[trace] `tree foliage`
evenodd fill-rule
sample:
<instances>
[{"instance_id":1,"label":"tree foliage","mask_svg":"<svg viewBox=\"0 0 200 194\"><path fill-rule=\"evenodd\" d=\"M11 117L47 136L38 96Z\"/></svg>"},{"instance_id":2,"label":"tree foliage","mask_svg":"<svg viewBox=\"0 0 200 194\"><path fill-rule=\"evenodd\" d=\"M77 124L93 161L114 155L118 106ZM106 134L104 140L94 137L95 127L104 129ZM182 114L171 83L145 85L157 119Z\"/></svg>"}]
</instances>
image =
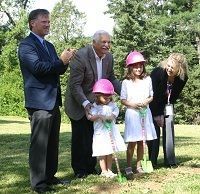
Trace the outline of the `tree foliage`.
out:
<instances>
[{"instance_id":1,"label":"tree foliage","mask_svg":"<svg viewBox=\"0 0 200 194\"><path fill-rule=\"evenodd\" d=\"M198 60L197 45L196 39L199 37L200 29L199 27L200 17L199 13L200 9L200 2L196 0L158 0L154 1L148 0L109 0L108 5L109 9L108 13L112 14L115 24L113 38L113 49L118 74L123 75L124 71L124 60L127 54L132 50L138 50L142 52L148 61L147 69L150 70L159 64L159 62L168 56L172 52L180 52L186 55L189 65L190 70L188 83L182 93L181 98L177 104L177 122L185 122L192 123L198 116L200 112L200 101L199 94L197 89L199 85L193 80L200 75ZM194 122L200 123L200 120ZM187 116L189 112L191 116Z\"/></svg>"},{"instance_id":2,"label":"tree foliage","mask_svg":"<svg viewBox=\"0 0 200 194\"><path fill-rule=\"evenodd\" d=\"M2 33L2 38L6 38L4 40L4 45L3 43L1 49L0 62L1 66L0 67L0 71L4 71L8 72L13 71L13 69L20 67L18 65L17 48L20 40L25 36L27 29L26 30L27 22L26 15L24 11L23 13L22 11L20 20L16 22L16 25L10 30L5 31L1 31L5 33Z\"/></svg>"},{"instance_id":3,"label":"tree foliage","mask_svg":"<svg viewBox=\"0 0 200 194\"><path fill-rule=\"evenodd\" d=\"M56 4L51 13L51 27L50 34L47 38L52 42L53 42L55 46L58 53L59 54L65 49L71 48L78 49L82 47L87 44L89 40L83 34L84 25L86 24L86 18L85 14L79 11L72 2L71 0L62 0ZM64 97L64 93L66 89L67 82L69 75L69 71L67 70L65 74L61 76L61 88L63 99Z\"/></svg>"},{"instance_id":4,"label":"tree foliage","mask_svg":"<svg viewBox=\"0 0 200 194\"><path fill-rule=\"evenodd\" d=\"M109 14L111 14L115 22L115 26L113 32L113 41L112 50L114 54L116 73L119 79L122 79L124 75L124 64L126 55L132 50L141 50L148 61L146 70L150 71L172 52L180 52L186 54L189 65L189 79L176 105L176 122L181 123L200 124L200 84L199 80L200 74L200 42L197 41L200 39L200 2L197 0L108 0ZM23 106L23 89L22 78L19 69L19 64L17 54L17 49L19 41L26 36L28 32L27 17L30 4L34 2L30 0L2 0L0 6L0 81L1 85L0 92L0 114L7 115L26 115ZM82 47L89 42L89 38L83 36L83 30L86 20L84 14L78 11L70 0L61 0L54 8L51 14L51 33L47 38L55 45L59 55L65 48L78 48ZM66 84L68 77L68 72L61 78L62 91L65 91ZM123 121L123 110L122 108L120 120ZM119 100L117 105L121 106Z\"/></svg>"},{"instance_id":5,"label":"tree foliage","mask_svg":"<svg viewBox=\"0 0 200 194\"><path fill-rule=\"evenodd\" d=\"M26 9L28 5L28 1L22 1L4 1L1 3L0 10L1 15L4 22L1 23L0 30L0 40L2 40L0 46L0 81L1 85L0 94L0 114L7 115L21 115L21 116L25 115L25 111L23 105L23 91L22 80L21 75L19 69L19 64L17 54L17 50L19 42L25 35L27 31Z\"/></svg>"},{"instance_id":6,"label":"tree foliage","mask_svg":"<svg viewBox=\"0 0 200 194\"><path fill-rule=\"evenodd\" d=\"M23 90L22 77L19 68L19 63L17 54L17 50L20 39L21 40L27 35L29 30L28 25L27 17L29 10L29 5L33 2L26 0L8 0L4 1L1 1L0 8L0 16L1 20L0 29L0 79L1 86L0 91L0 114L5 115L26 115L24 107L23 96ZM54 43L59 54L65 48L79 48L88 41L83 35L82 30L85 23L85 18L84 14L78 11L71 1L65 0L57 3L51 14L51 34L48 38ZM64 91L66 86L67 74L65 74L62 79L63 91Z\"/></svg>"},{"instance_id":7,"label":"tree foliage","mask_svg":"<svg viewBox=\"0 0 200 194\"><path fill-rule=\"evenodd\" d=\"M57 48L58 52L68 47L72 47L76 48L80 46L82 40L83 41L84 41L83 28L86 23L86 17L84 13L80 12L79 11L74 5L71 0L61 0L63 1L57 3L54 8L51 14L51 33L49 37L50 40L55 43Z\"/></svg>"},{"instance_id":8,"label":"tree foliage","mask_svg":"<svg viewBox=\"0 0 200 194\"><path fill-rule=\"evenodd\" d=\"M2 25L7 28L12 29L12 27L16 26L16 22L21 16L21 12L22 10L26 10L29 6L30 2L29 0L1 0L0 7L0 22L2 27Z\"/></svg>"}]
</instances>

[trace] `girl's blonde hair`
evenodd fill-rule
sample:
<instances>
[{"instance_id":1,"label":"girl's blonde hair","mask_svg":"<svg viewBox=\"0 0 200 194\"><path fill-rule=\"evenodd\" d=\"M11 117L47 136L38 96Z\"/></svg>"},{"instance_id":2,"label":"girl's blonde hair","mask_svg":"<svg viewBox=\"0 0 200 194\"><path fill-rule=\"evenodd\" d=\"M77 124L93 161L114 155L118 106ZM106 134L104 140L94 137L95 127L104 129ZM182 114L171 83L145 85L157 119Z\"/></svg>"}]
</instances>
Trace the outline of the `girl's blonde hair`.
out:
<instances>
[{"instance_id":1,"label":"girl's blonde hair","mask_svg":"<svg viewBox=\"0 0 200 194\"><path fill-rule=\"evenodd\" d=\"M179 69L177 75L181 80L184 80L185 78L188 74L188 65L185 55L184 55L180 53L173 53L171 54L170 54L168 58L165 60L161 62L161 66L165 69L169 61L170 61L175 64L178 68Z\"/></svg>"}]
</instances>

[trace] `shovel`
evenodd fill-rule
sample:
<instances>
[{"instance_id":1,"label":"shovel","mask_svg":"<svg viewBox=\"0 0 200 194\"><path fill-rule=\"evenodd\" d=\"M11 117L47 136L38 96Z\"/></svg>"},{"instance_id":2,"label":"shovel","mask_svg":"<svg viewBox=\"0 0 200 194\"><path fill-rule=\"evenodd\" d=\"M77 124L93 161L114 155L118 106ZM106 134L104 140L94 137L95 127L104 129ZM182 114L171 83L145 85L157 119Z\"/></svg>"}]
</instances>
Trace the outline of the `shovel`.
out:
<instances>
[{"instance_id":1,"label":"shovel","mask_svg":"<svg viewBox=\"0 0 200 194\"><path fill-rule=\"evenodd\" d=\"M139 110L139 112L141 119L142 130L143 142L143 147L144 151L143 160L141 161L142 169L143 169L145 173L149 173L153 172L153 167L151 161L148 160L147 155L147 147L145 135L145 127L144 127L146 112L147 112L147 108L143 108Z\"/></svg>"},{"instance_id":2,"label":"shovel","mask_svg":"<svg viewBox=\"0 0 200 194\"><path fill-rule=\"evenodd\" d=\"M111 132L112 128L112 123L110 121L106 121L105 123L104 121L104 126L105 126L109 133L110 138L112 146L113 151L113 155L115 160L116 165L118 174L117 176L118 182L123 183L127 181L126 177L124 177L121 173L118 160L115 150L115 147L112 135L112 130Z\"/></svg>"}]
</instances>

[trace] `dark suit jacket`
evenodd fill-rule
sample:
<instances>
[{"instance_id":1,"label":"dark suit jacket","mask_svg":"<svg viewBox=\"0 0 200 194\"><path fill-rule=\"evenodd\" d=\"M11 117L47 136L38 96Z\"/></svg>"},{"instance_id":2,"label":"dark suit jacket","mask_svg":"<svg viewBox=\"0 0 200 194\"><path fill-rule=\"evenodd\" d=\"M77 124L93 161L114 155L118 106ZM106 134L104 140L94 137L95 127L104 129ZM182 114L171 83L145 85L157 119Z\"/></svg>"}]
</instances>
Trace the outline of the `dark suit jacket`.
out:
<instances>
[{"instance_id":1,"label":"dark suit jacket","mask_svg":"<svg viewBox=\"0 0 200 194\"><path fill-rule=\"evenodd\" d=\"M61 105L61 95L59 75L65 73L67 66L63 64L63 63L58 57L54 47L51 43L46 41L49 53L45 49L38 39L34 34L30 33L31 34L21 41L18 52L21 70L23 78L24 83L25 105L26 108L30 108L47 110L51 110L55 107L56 100L59 105Z\"/></svg>"},{"instance_id":2,"label":"dark suit jacket","mask_svg":"<svg viewBox=\"0 0 200 194\"><path fill-rule=\"evenodd\" d=\"M153 100L150 104L150 108L153 116L164 115L164 110L165 106L167 103L167 84L168 76L166 70L161 67L156 67L151 73L152 84L154 93ZM182 90L186 83L188 78L186 76L185 80L182 80L178 77L176 77L174 81L171 93L170 99L170 103L173 104L175 103L179 96Z\"/></svg>"},{"instance_id":3,"label":"dark suit jacket","mask_svg":"<svg viewBox=\"0 0 200 194\"><path fill-rule=\"evenodd\" d=\"M92 92L92 89L94 84L97 80L97 68L95 56L91 45L89 45L85 47L80 49L76 54L73 60L70 64L70 75L66 92L65 99L65 111L67 115L71 118L75 120L80 120L85 114L84 108L83 108L82 104L85 100L89 100L92 104L94 101L94 96ZM114 86L115 90L119 95L120 93L121 87L121 83L115 78L113 68L113 56L109 53L108 52L102 62L102 78L109 79L112 83Z\"/></svg>"}]
</instances>

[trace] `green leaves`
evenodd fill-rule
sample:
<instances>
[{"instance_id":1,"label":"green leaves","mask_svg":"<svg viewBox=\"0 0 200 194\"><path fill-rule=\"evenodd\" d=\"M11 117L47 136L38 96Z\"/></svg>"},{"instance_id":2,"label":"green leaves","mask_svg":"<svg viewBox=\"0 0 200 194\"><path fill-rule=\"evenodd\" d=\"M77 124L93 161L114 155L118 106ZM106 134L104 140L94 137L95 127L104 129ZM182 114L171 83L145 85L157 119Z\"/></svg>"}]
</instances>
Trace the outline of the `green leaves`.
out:
<instances>
[{"instance_id":1,"label":"green leaves","mask_svg":"<svg viewBox=\"0 0 200 194\"><path fill-rule=\"evenodd\" d=\"M126 55L132 50L142 51L148 61L147 65L147 69L150 70L157 65L172 52L180 52L186 55L188 62L190 71L189 74L189 81L182 93L181 99L177 104L177 113L176 122L181 123L191 123L194 121L199 124L200 122L195 120L199 116L200 112L200 96L199 98L200 91L196 88L200 88L198 82L200 76L199 74L196 38L200 36L200 17L199 13L200 7L200 2L196 0L189 1L185 0L154 1L146 0L109 0L108 5L109 9L108 13L112 14L115 24L113 39L113 49L115 60L115 70L120 79L123 77L124 70L123 66Z\"/></svg>"},{"instance_id":2,"label":"green leaves","mask_svg":"<svg viewBox=\"0 0 200 194\"><path fill-rule=\"evenodd\" d=\"M198 50L197 40L200 39L200 17L199 13L200 7L200 2L197 0L170 0L166 1L138 0L108 0L108 5L109 11L107 11L113 18L115 22L115 26L113 31L112 50L115 62L115 72L118 78L122 80L124 76L124 67L126 55L132 50L137 50L142 51L148 62L146 67L149 72L172 52L180 52L185 54L187 58L189 66L189 79L181 95L180 99L176 105L176 123L195 123L200 124L200 90L199 79L200 75L199 62L200 50ZM5 107L0 110L1 114L7 113L8 114L15 113L19 110L23 115L22 109L11 109L13 105L18 107L14 100L22 98L23 89L18 87L22 81L20 74L16 73L19 69L17 53L18 42L28 33L27 18L28 5L33 1L21 0L2 0L0 7L0 12L4 14L4 21L0 25L0 65L1 97L4 96L4 99L0 101L0 106ZM90 38L83 35L83 31L86 20L85 14L79 11L70 0L58 1L51 14L51 33L48 38L56 47L59 54L65 48L78 48L82 47L91 41ZM68 72L61 78L62 92L66 90L66 84L69 72ZM120 122L123 122L123 115L120 119ZM119 99L117 104L121 106Z\"/></svg>"},{"instance_id":3,"label":"green leaves","mask_svg":"<svg viewBox=\"0 0 200 194\"><path fill-rule=\"evenodd\" d=\"M86 24L86 15L78 10L70 0L62 0L56 4L52 12L51 13L51 32L49 36L49 38L56 46L58 50L60 53L63 49L72 47L77 49L80 45L82 40L83 41L84 41L83 32L84 25Z\"/></svg>"},{"instance_id":4,"label":"green leaves","mask_svg":"<svg viewBox=\"0 0 200 194\"><path fill-rule=\"evenodd\" d=\"M0 114L3 115L18 115L25 116L26 114L26 112L24 108L24 101L23 86L21 78L21 74L20 74L19 70L14 70L11 72L6 72L2 75L0 77L1 88L0 91Z\"/></svg>"}]
</instances>

